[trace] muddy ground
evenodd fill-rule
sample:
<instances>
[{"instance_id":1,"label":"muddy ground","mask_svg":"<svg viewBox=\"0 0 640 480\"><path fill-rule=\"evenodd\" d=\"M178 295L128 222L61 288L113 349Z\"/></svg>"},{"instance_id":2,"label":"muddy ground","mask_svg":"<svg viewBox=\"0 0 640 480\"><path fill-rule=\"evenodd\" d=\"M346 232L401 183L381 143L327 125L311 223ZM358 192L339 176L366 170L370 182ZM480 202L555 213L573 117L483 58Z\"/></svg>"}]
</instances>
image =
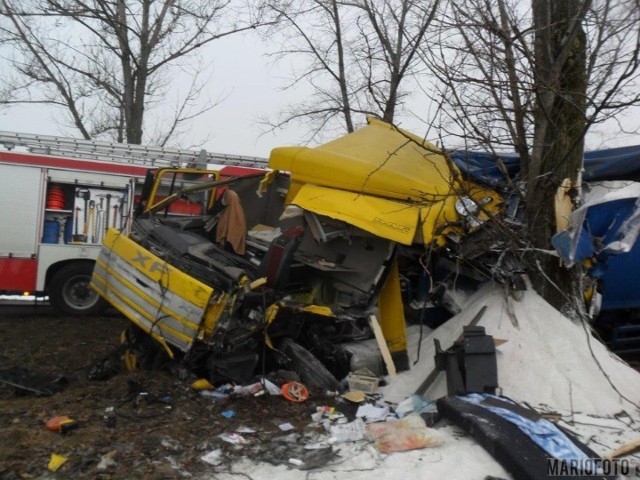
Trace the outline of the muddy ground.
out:
<instances>
[{"instance_id":1,"label":"muddy ground","mask_svg":"<svg viewBox=\"0 0 640 480\"><path fill-rule=\"evenodd\" d=\"M230 464L244 454L268 460L275 453L270 439L284 434L278 426L288 421L298 433L309 432L310 415L318 404L310 400L302 404L295 404L275 396L243 397L215 401L200 395L189 387L190 380L181 380L169 370L122 372L106 381L88 381L87 374L95 361L107 355L118 342L119 335L128 322L116 314L95 318L60 317L41 307L0 307L0 370L18 367L53 376L63 375L68 382L62 390L50 396L40 396L0 383L0 479L57 478L151 479L201 477L214 473L214 468L199 458L215 448L222 448L224 461ZM244 435L254 447L240 449L219 439L218 434L234 431L244 425L257 431ZM68 415L77 423L65 435L46 430L45 421L59 415ZM53 453L69 458L56 473L50 472L47 467ZM115 421L105 419L105 412L111 406L115 411ZM222 413L232 409L236 415L227 419Z\"/></svg>"}]
</instances>

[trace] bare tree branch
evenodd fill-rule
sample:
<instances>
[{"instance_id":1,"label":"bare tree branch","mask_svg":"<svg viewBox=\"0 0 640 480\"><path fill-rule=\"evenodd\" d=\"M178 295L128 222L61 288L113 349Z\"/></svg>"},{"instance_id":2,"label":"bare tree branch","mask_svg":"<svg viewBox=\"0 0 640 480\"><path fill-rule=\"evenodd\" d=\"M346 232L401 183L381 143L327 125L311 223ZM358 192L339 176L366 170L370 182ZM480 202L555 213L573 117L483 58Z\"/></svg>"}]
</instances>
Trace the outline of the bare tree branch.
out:
<instances>
[{"instance_id":1,"label":"bare tree branch","mask_svg":"<svg viewBox=\"0 0 640 480\"><path fill-rule=\"evenodd\" d=\"M276 27L268 30L269 38L278 43L278 50L272 55L279 60L291 59L293 55L308 62L293 74L293 78L286 88L305 82L313 87L316 94L313 99L286 107L281 111L281 118L275 121L269 119L264 122L272 129L308 116L314 134L322 130L317 125L329 126L340 117L346 131L353 131L356 122L354 115L364 112L392 121L406 94L401 89L403 82L417 71L419 60L416 56L436 15L440 0L425 3L414 0L309 0L291 3L280 0L267 0L265 4L280 20ZM332 112L327 118L327 109Z\"/></svg>"},{"instance_id":2,"label":"bare tree branch","mask_svg":"<svg viewBox=\"0 0 640 480\"><path fill-rule=\"evenodd\" d=\"M239 15L233 0L24 0L0 0L1 13L8 21L0 22L0 40L14 49L10 61L12 73L1 78L0 105L8 106L35 102L64 106L74 125L86 139L96 135L108 135L117 140L138 143L143 141L146 112L165 97L174 84L168 68L181 64L198 63L198 53L203 46L221 38L269 24L268 17L250 19L248 15ZM209 110L209 101L199 107L197 98L204 90L192 83L181 105L174 110L181 116L170 121L166 131L156 137L167 141L180 130L177 126Z\"/></svg>"}]
</instances>

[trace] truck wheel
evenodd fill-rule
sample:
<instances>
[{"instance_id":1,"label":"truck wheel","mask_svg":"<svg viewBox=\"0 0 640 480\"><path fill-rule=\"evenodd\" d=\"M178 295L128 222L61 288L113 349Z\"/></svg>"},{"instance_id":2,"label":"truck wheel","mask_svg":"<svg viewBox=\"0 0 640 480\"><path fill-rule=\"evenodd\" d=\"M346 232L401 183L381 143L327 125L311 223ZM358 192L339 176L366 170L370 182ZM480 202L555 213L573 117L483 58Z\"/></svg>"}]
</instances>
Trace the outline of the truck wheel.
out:
<instances>
[{"instance_id":1,"label":"truck wheel","mask_svg":"<svg viewBox=\"0 0 640 480\"><path fill-rule=\"evenodd\" d=\"M51 279L48 290L51 303L57 311L71 315L89 315L98 313L103 309L105 302L101 298L98 293L89 287L89 283L91 279L93 267L91 263L84 262L82 263L73 263L60 268Z\"/></svg>"},{"instance_id":2,"label":"truck wheel","mask_svg":"<svg viewBox=\"0 0 640 480\"><path fill-rule=\"evenodd\" d=\"M342 391L340 384L333 374L310 352L305 348L289 338L283 338L279 345L279 349L288 359L289 366L299 375L301 380L305 385L313 394L322 396L327 392Z\"/></svg>"}]
</instances>

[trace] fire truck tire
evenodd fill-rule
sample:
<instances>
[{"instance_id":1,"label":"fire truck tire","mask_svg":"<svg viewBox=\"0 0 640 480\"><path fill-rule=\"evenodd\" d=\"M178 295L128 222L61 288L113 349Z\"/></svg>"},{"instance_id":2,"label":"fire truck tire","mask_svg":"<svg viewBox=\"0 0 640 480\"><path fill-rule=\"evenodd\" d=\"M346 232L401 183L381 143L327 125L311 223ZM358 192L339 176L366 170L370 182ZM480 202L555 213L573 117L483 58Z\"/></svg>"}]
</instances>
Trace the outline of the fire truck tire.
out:
<instances>
[{"instance_id":1,"label":"fire truck tire","mask_svg":"<svg viewBox=\"0 0 640 480\"><path fill-rule=\"evenodd\" d=\"M98 295L98 293L89 287L93 268L93 264L88 262L79 262L66 265L58 270L51 279L48 290L51 303L58 312L70 315L91 315L96 314L103 310L106 305L105 301Z\"/></svg>"}]
</instances>

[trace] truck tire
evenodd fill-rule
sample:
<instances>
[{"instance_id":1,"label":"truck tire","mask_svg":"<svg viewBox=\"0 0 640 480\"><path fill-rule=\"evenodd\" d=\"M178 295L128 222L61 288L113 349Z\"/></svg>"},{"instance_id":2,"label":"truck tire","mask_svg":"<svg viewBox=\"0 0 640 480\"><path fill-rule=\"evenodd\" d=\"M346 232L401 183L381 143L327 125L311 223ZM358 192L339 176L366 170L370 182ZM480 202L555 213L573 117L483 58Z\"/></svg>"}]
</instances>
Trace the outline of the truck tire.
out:
<instances>
[{"instance_id":1,"label":"truck tire","mask_svg":"<svg viewBox=\"0 0 640 480\"><path fill-rule=\"evenodd\" d=\"M305 348L289 338L283 338L279 344L279 349L288 359L289 367L298 373L303 384L308 388L312 395L323 396L328 392L342 391L341 385L332 373L309 351Z\"/></svg>"},{"instance_id":2,"label":"truck tire","mask_svg":"<svg viewBox=\"0 0 640 480\"><path fill-rule=\"evenodd\" d=\"M85 262L78 262L69 264L59 269L50 280L48 289L50 302L58 312L70 315L91 315L96 314L103 310L106 304L96 291L90 288L89 285L93 269L93 263Z\"/></svg>"}]
</instances>

